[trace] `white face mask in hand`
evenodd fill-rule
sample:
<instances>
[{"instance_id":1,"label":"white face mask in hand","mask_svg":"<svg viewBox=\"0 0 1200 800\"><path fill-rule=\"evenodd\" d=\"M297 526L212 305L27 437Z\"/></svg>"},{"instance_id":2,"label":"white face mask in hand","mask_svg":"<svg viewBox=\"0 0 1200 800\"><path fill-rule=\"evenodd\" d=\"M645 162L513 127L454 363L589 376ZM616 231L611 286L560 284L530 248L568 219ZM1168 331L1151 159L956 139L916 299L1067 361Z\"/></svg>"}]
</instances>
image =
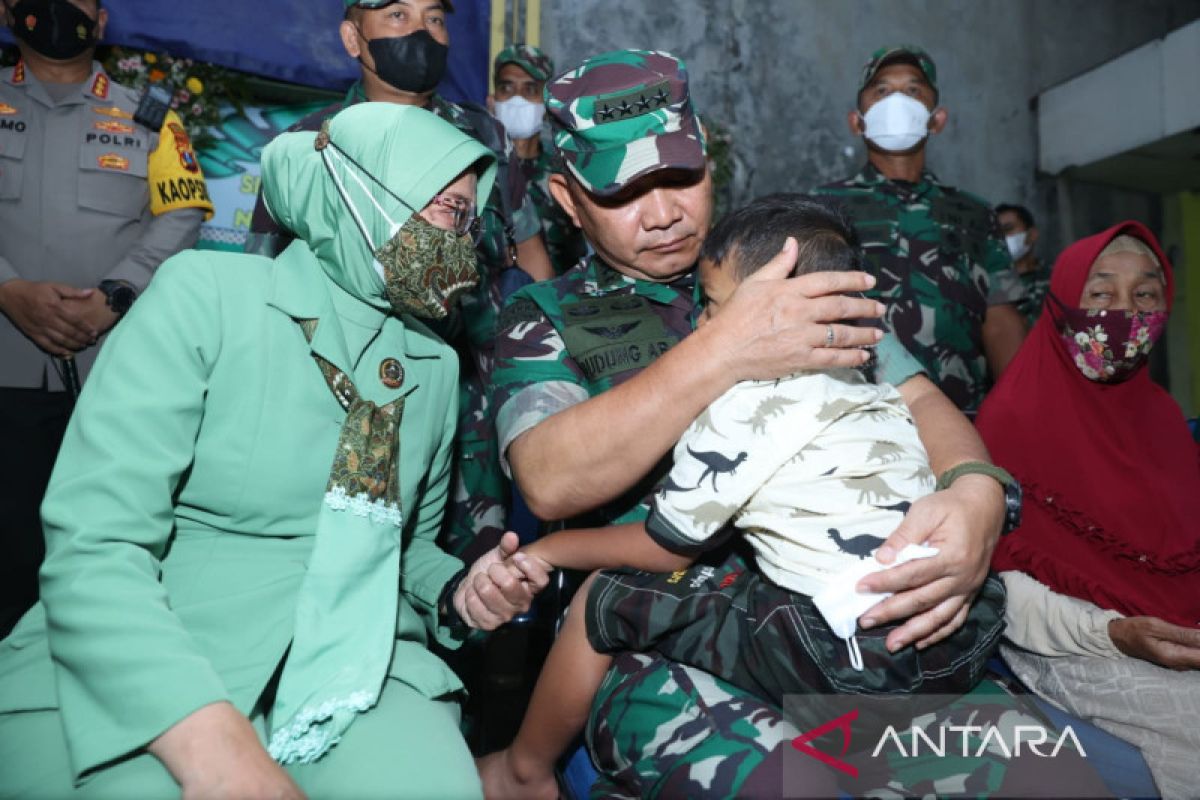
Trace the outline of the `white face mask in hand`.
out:
<instances>
[{"instance_id":1,"label":"white face mask in hand","mask_svg":"<svg viewBox=\"0 0 1200 800\"><path fill-rule=\"evenodd\" d=\"M893 564L885 566L877 561L873 554L865 559L852 565L834 576L828 581L825 588L812 597L813 603L821 613L834 634L846 641L849 651L851 666L860 671L864 668L855 636L859 617L877 603L891 596L891 592L871 593L859 593L856 588L857 582L866 575L887 569L917 558L932 557L938 553L938 549L930 546L909 544L898 553Z\"/></svg>"},{"instance_id":2,"label":"white face mask in hand","mask_svg":"<svg viewBox=\"0 0 1200 800\"><path fill-rule=\"evenodd\" d=\"M1027 243L1027 232L1023 231L1005 237L1006 242L1011 258L1015 261L1019 260L1025 256L1032 247Z\"/></svg>"},{"instance_id":3,"label":"white face mask in hand","mask_svg":"<svg viewBox=\"0 0 1200 800\"><path fill-rule=\"evenodd\" d=\"M928 135L928 123L932 113L920 101L899 92L894 92L872 106L863 116L865 137L881 149L893 152L908 151Z\"/></svg>"},{"instance_id":4,"label":"white face mask in hand","mask_svg":"<svg viewBox=\"0 0 1200 800\"><path fill-rule=\"evenodd\" d=\"M543 104L531 102L519 96L515 96L507 100L494 102L495 115L505 127L510 137L515 140L526 139L533 137L541 130L545 109Z\"/></svg>"}]
</instances>

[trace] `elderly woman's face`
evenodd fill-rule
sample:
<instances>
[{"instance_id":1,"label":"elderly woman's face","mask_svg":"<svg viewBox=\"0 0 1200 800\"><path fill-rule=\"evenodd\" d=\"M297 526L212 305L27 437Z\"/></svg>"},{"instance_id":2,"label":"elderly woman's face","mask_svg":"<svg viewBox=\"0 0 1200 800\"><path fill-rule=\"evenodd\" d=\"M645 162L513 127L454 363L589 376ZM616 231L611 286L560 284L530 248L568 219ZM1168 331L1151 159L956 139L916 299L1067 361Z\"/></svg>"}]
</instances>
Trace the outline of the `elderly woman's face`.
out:
<instances>
[{"instance_id":1,"label":"elderly woman's face","mask_svg":"<svg viewBox=\"0 0 1200 800\"><path fill-rule=\"evenodd\" d=\"M461 174L441 191L419 214L423 219L436 227L446 230L454 230L463 212L474 211L477 182L477 177L474 172L470 171Z\"/></svg>"},{"instance_id":2,"label":"elderly woman's face","mask_svg":"<svg viewBox=\"0 0 1200 800\"><path fill-rule=\"evenodd\" d=\"M1166 310L1165 284L1162 271L1150 258L1134 252L1121 252L1107 255L1097 259L1092 265L1079 302L1079 308L1101 310L1109 309L1147 312Z\"/></svg>"}]
</instances>

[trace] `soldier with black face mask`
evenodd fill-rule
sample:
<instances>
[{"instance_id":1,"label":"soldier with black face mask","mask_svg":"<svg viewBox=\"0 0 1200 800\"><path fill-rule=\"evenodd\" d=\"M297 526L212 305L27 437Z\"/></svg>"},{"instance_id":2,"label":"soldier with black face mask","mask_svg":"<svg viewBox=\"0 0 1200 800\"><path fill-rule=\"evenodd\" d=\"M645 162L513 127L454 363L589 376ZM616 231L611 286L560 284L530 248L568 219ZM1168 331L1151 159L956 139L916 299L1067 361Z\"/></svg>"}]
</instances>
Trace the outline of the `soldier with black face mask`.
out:
<instances>
[{"instance_id":1,"label":"soldier with black face mask","mask_svg":"<svg viewBox=\"0 0 1200 800\"><path fill-rule=\"evenodd\" d=\"M68 381L86 378L105 336L148 283L161 261L195 243L203 216L212 211L200 168L185 130L173 112L151 129L136 118L138 94L113 82L92 56L109 18L98 0L0 0L0 10L16 38L21 57L18 65L0 72L0 417L0 609L0 637L37 598L37 573L44 549L38 510L73 404Z\"/></svg>"}]
</instances>

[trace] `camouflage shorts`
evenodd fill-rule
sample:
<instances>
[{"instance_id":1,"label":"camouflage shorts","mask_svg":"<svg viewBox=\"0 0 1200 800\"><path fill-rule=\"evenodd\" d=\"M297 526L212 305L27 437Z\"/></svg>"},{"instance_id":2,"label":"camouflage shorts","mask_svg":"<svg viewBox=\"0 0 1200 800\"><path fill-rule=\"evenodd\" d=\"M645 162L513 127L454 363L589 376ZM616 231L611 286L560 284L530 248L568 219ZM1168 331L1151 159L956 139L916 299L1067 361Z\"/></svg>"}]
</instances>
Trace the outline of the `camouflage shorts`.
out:
<instances>
[{"instance_id":1,"label":"camouflage shorts","mask_svg":"<svg viewBox=\"0 0 1200 800\"><path fill-rule=\"evenodd\" d=\"M982 679L988 660L997 647L1003 626L1005 594L1002 582L994 575L987 578L964 624L953 635L924 651L911 647L889 654L884 639L899 623L856 633L864 667L857 671L850 663L846 642L835 636L809 596L782 589L755 572L746 571L740 562L699 563L673 574L657 574L627 569L605 570L598 575L588 596L586 618L589 641L597 652L655 651L672 660L704 670L770 702L780 703L786 694L835 692L859 694L929 693L946 695L966 693Z\"/></svg>"}]
</instances>

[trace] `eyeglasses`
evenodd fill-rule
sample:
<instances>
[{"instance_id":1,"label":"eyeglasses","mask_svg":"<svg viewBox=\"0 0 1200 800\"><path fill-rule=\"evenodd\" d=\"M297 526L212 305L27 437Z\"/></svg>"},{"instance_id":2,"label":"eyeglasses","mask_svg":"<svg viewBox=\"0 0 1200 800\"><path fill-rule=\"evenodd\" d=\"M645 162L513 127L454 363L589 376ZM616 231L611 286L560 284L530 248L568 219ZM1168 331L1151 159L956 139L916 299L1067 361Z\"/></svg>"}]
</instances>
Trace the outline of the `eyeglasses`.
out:
<instances>
[{"instance_id":1,"label":"eyeglasses","mask_svg":"<svg viewBox=\"0 0 1200 800\"><path fill-rule=\"evenodd\" d=\"M480 226L479 218L474 204L459 197L446 194L438 194L430 200L429 206L438 206L453 213L453 230L460 235L470 235L473 240L477 239Z\"/></svg>"},{"instance_id":2,"label":"eyeglasses","mask_svg":"<svg viewBox=\"0 0 1200 800\"><path fill-rule=\"evenodd\" d=\"M436 205L453 212L453 231L459 235L469 235L475 245L481 240L481 227L475 205L461 198L445 194L437 194L430 200L429 205ZM393 191L349 154L328 137L328 121L326 121L317 137L315 144L318 150L330 147L353 165L387 194L415 214L421 213Z\"/></svg>"}]
</instances>

